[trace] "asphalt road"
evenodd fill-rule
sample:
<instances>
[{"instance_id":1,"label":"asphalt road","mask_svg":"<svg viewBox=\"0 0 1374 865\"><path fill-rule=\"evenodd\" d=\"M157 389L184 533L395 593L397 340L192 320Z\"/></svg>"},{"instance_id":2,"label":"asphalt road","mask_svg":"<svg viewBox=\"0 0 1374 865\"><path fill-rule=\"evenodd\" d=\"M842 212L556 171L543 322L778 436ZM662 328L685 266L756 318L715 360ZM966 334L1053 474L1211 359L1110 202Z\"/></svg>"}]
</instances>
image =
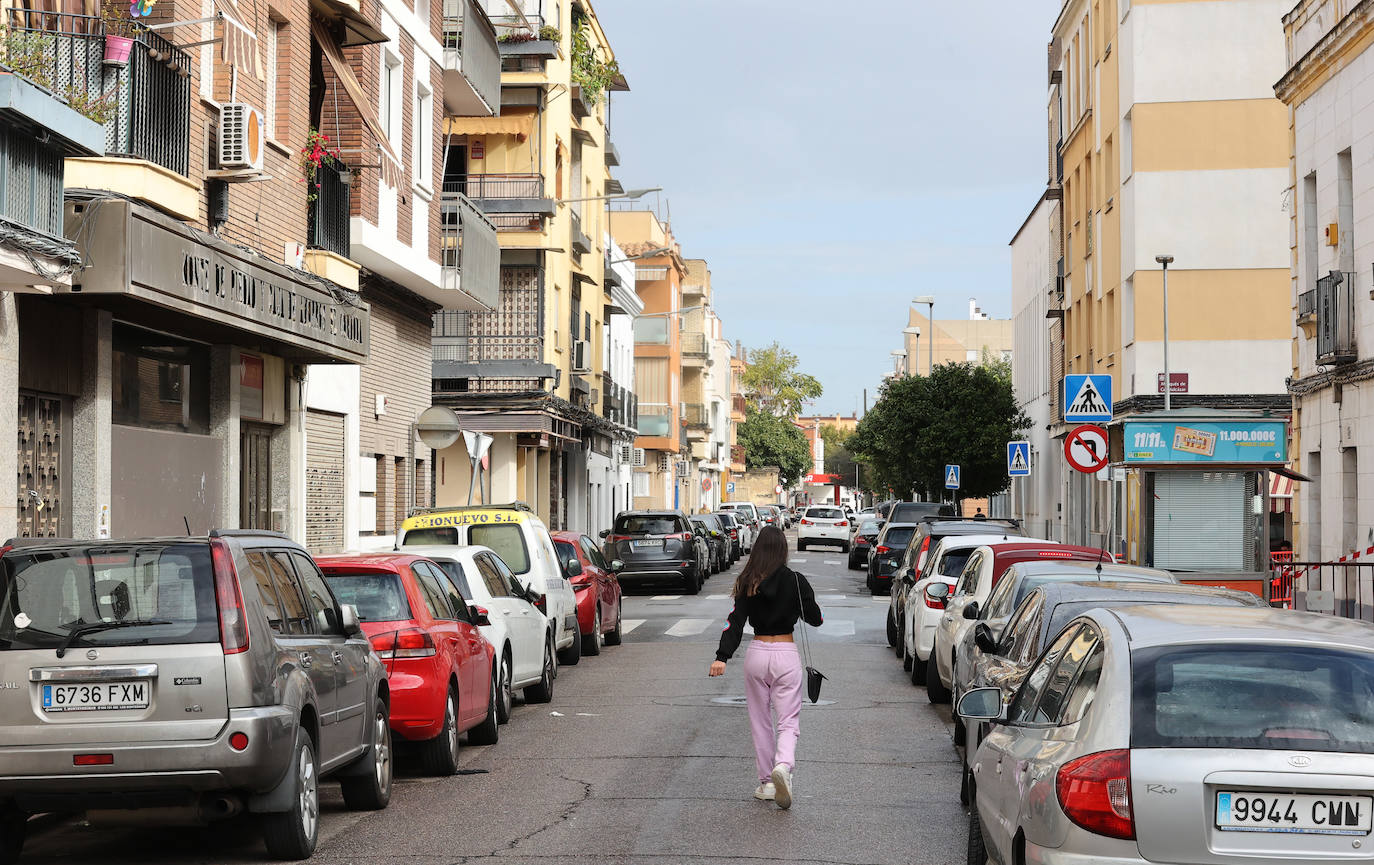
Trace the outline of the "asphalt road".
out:
<instances>
[{"instance_id":1,"label":"asphalt road","mask_svg":"<svg viewBox=\"0 0 1374 865\"><path fill-rule=\"evenodd\" d=\"M625 599L626 642L560 671L551 705L519 706L496 746L462 748L461 766L471 773L444 779L425 778L402 760L391 806L380 813L347 812L335 785L323 785L321 840L313 864L374 865L381 863L611 863L639 865L777 862L886 864L964 862L967 818L957 799L959 776L946 707L933 708L907 678L884 639L886 598L872 598L837 549L793 552L793 567L812 579L827 623L812 639L813 663L829 677L819 705L804 704L793 808L785 812L753 799L754 761L743 697L742 648L721 679L705 675L731 604L728 592L739 567L711 578L698 596L636 594ZM43 863L240 863L265 861L267 855L251 823L241 820L208 828L96 827L78 821L42 820L28 843L23 861Z\"/></svg>"}]
</instances>

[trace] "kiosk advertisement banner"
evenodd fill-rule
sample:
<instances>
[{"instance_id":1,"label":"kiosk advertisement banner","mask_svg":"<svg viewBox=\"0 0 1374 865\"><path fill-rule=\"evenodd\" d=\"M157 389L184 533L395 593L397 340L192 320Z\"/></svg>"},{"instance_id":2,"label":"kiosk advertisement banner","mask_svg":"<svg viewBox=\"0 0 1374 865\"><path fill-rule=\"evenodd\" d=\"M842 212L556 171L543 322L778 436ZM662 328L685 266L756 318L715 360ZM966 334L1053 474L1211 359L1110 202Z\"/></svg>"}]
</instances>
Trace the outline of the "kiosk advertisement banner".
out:
<instances>
[{"instance_id":1,"label":"kiosk advertisement banner","mask_svg":"<svg viewBox=\"0 0 1374 865\"><path fill-rule=\"evenodd\" d=\"M1170 464L1193 463L1242 464L1282 464L1287 462L1287 435L1284 420L1271 421L1173 422L1128 422L1124 424L1124 456L1126 464Z\"/></svg>"}]
</instances>

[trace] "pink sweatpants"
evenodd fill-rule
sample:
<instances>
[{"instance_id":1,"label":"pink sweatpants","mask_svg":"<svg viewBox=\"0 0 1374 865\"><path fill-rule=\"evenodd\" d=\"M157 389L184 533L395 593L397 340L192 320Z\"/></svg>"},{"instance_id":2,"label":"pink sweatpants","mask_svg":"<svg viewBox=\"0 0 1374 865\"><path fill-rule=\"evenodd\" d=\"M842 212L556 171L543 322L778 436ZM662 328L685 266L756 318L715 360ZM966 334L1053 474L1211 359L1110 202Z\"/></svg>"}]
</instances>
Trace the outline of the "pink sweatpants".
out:
<instances>
[{"instance_id":1,"label":"pink sweatpants","mask_svg":"<svg viewBox=\"0 0 1374 865\"><path fill-rule=\"evenodd\" d=\"M795 749L799 734L799 719L802 698L803 670L795 643L785 642L762 642L753 639L747 648L745 662L746 696L760 784L770 782L773 766L784 763L791 769L795 764ZM777 716L776 733L773 717L775 711Z\"/></svg>"}]
</instances>

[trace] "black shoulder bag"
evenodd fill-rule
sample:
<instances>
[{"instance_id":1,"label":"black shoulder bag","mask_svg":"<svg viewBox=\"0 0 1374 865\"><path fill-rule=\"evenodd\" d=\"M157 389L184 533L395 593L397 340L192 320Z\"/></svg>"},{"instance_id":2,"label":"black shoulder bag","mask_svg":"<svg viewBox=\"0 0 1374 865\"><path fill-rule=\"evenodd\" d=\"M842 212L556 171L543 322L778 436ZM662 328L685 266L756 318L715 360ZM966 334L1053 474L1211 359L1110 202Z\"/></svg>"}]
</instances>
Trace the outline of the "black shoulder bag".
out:
<instances>
[{"instance_id":1,"label":"black shoulder bag","mask_svg":"<svg viewBox=\"0 0 1374 865\"><path fill-rule=\"evenodd\" d=\"M801 633L802 655L806 680L808 697L813 704L819 701L822 682L828 679L820 671L812 666L806 630L807 625L804 619L804 601L800 586L801 575L794 572L796 582L799 605L799 623L801 627Z\"/></svg>"}]
</instances>

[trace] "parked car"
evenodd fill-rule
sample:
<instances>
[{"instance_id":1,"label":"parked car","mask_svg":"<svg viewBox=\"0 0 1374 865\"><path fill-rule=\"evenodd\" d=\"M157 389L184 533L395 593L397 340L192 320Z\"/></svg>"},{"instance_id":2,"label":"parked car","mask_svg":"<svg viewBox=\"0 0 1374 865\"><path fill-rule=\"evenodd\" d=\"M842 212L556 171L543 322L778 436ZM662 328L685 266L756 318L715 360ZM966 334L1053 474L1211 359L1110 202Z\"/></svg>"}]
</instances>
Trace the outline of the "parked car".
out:
<instances>
[{"instance_id":1,"label":"parked car","mask_svg":"<svg viewBox=\"0 0 1374 865\"><path fill-rule=\"evenodd\" d=\"M762 524L758 509L754 504L747 502L724 502L719 505L717 511L728 511L738 515L745 523L749 529L749 539L745 546L746 553L752 549L753 539L757 537L758 531Z\"/></svg>"},{"instance_id":2,"label":"parked car","mask_svg":"<svg viewBox=\"0 0 1374 865\"><path fill-rule=\"evenodd\" d=\"M905 552L915 535L917 524L901 523L889 521L882 526L878 537L872 548L868 563L867 586L871 594L891 593L894 576Z\"/></svg>"},{"instance_id":3,"label":"parked car","mask_svg":"<svg viewBox=\"0 0 1374 865\"><path fill-rule=\"evenodd\" d=\"M955 518L956 514L954 506L949 504L936 502L891 502L883 515L887 522L918 523L930 517Z\"/></svg>"},{"instance_id":4,"label":"parked car","mask_svg":"<svg viewBox=\"0 0 1374 865\"><path fill-rule=\"evenodd\" d=\"M930 656L927 662L926 684L929 700L936 703L950 701L955 646L959 644L965 630L971 629L973 620L977 618L980 606L987 601L1008 567L1018 562L1037 561L1052 561L1060 563L1071 561L1113 564L1112 556L1099 548L1059 544L1053 541L1033 541L1019 538L1017 543L1000 543L981 546L971 554L954 589L946 594L946 607L936 628ZM1151 572L1138 572L1137 579L1149 581L1176 582L1174 576L1155 577Z\"/></svg>"},{"instance_id":5,"label":"parked car","mask_svg":"<svg viewBox=\"0 0 1374 865\"><path fill-rule=\"evenodd\" d=\"M553 626L558 663L574 665L580 660L582 642L577 619L575 592L563 574L547 527L527 505L518 502L510 505L486 505L431 509L411 516L402 523L396 546L399 551L412 546L484 546L490 548L522 583L546 598L546 613Z\"/></svg>"},{"instance_id":6,"label":"parked car","mask_svg":"<svg viewBox=\"0 0 1374 865\"><path fill-rule=\"evenodd\" d=\"M1265 601L1251 593L1216 587L1147 582L1102 581L1049 583L1032 590L1000 633L994 631L985 621L978 621L966 634L957 651L953 690L956 704L961 694L978 687L999 687L1008 704L1028 669L1048 644L1073 619L1092 609L1153 604L1190 604L1210 606L1265 606ZM975 752L984 732L982 725L967 727L956 714L954 721L954 744L965 745L965 774L969 755ZM961 788L961 797L967 805L967 775Z\"/></svg>"},{"instance_id":7,"label":"parked car","mask_svg":"<svg viewBox=\"0 0 1374 865\"><path fill-rule=\"evenodd\" d=\"M18 858L28 812L166 808L209 821L252 811L273 858L309 858L318 840L319 779L338 778L350 809L384 809L392 794L389 681L351 606L340 604L306 550L282 534L254 531L212 531L208 536L77 541L14 539L0 549L0 642L4 681L25 692L0 706L0 823L5 851Z\"/></svg>"},{"instance_id":8,"label":"parked car","mask_svg":"<svg viewBox=\"0 0 1374 865\"><path fill-rule=\"evenodd\" d=\"M758 510L762 524L772 526L781 529L785 528L780 509L772 505L760 505Z\"/></svg>"},{"instance_id":9,"label":"parked car","mask_svg":"<svg viewBox=\"0 0 1374 865\"><path fill-rule=\"evenodd\" d=\"M985 521L958 519L936 516L919 519L916 533L899 563L892 586L887 621L887 638L897 657L904 657L905 649L902 627L908 595L917 581L926 575L927 555L939 540L950 535L985 535L997 532L1009 537L1022 536L1019 525L1013 521Z\"/></svg>"},{"instance_id":10,"label":"parked car","mask_svg":"<svg viewBox=\"0 0 1374 865\"><path fill-rule=\"evenodd\" d=\"M832 505L808 506L798 524L797 550L804 551L812 544L836 546L847 553L850 547L849 534L849 521L841 508Z\"/></svg>"},{"instance_id":11,"label":"parked car","mask_svg":"<svg viewBox=\"0 0 1374 865\"><path fill-rule=\"evenodd\" d=\"M708 575L708 551L705 541L696 532L686 513L673 510L639 510L623 512L616 517L614 528L605 532L607 545L615 559L625 563L618 576L623 587L667 583L678 585L686 594L697 594Z\"/></svg>"},{"instance_id":12,"label":"parked car","mask_svg":"<svg viewBox=\"0 0 1374 865\"><path fill-rule=\"evenodd\" d=\"M848 568L852 570L862 568L867 568L870 555L875 548L881 530L881 526L877 519L870 517L855 520L851 537L851 545L848 557Z\"/></svg>"},{"instance_id":13,"label":"parked car","mask_svg":"<svg viewBox=\"0 0 1374 865\"><path fill-rule=\"evenodd\" d=\"M546 615L547 597L523 582L494 550L479 546L454 547L448 546L416 547L410 552L426 557L438 565L476 609L476 618L485 615L487 622L478 626L484 637L492 645L497 662L497 719L502 725L510 720L515 690L521 690L528 703L551 702L557 670L553 621Z\"/></svg>"},{"instance_id":14,"label":"parked car","mask_svg":"<svg viewBox=\"0 0 1374 865\"><path fill-rule=\"evenodd\" d=\"M695 529L704 532L704 536L708 549L708 563L710 573L714 574L727 570L730 564L729 553L730 544L728 536L719 520L712 514L691 515L691 521Z\"/></svg>"},{"instance_id":15,"label":"parked car","mask_svg":"<svg viewBox=\"0 0 1374 865\"><path fill-rule=\"evenodd\" d=\"M1357 847L1369 838L1374 765L1374 626L1326 615L1269 609L1155 605L1094 610L1069 623L1027 673L1008 708L998 688L975 689L962 696L958 709L965 722L992 724L973 757L968 862L1329 862L1369 856Z\"/></svg>"},{"instance_id":16,"label":"parked car","mask_svg":"<svg viewBox=\"0 0 1374 865\"><path fill-rule=\"evenodd\" d=\"M553 535L554 544L565 573L576 595L580 631L583 635L583 655L599 655L603 646L619 646L622 641L622 593L616 571L620 562L606 562L599 548L591 538L576 532L560 532Z\"/></svg>"},{"instance_id":17,"label":"parked car","mask_svg":"<svg viewBox=\"0 0 1374 865\"><path fill-rule=\"evenodd\" d=\"M740 559L748 545L745 543L748 533L748 527L741 522L733 512L719 512L714 515L720 520L730 542L730 565Z\"/></svg>"},{"instance_id":18,"label":"parked car","mask_svg":"<svg viewBox=\"0 0 1374 865\"><path fill-rule=\"evenodd\" d=\"M363 629L385 667L390 689L390 723L393 736L418 746L420 760L428 774L446 776L458 772L459 737L466 733L471 744L495 744L498 738L497 697L498 674L494 650L478 629L485 619L470 608L467 599L437 564L414 554L375 554L320 557L316 560L337 599L356 608Z\"/></svg>"}]
</instances>

